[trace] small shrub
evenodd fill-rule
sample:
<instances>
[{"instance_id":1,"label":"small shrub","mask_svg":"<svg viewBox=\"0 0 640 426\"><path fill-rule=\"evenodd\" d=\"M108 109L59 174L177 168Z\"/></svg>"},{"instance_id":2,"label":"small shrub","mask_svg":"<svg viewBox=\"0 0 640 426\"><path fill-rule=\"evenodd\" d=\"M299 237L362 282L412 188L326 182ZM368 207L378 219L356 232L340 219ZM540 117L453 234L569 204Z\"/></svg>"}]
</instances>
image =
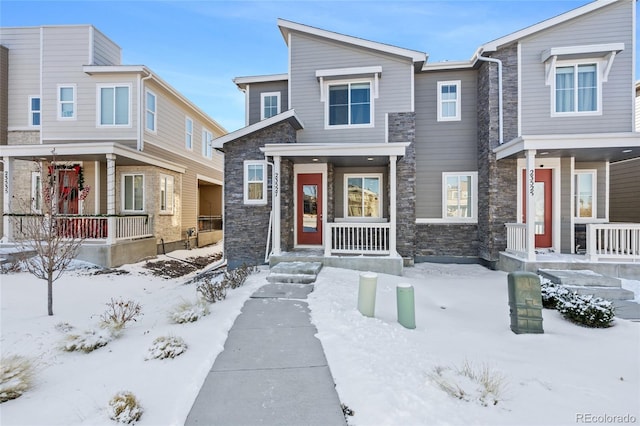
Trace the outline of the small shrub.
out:
<instances>
[{"instance_id":1,"label":"small shrub","mask_svg":"<svg viewBox=\"0 0 640 426\"><path fill-rule=\"evenodd\" d=\"M218 301L224 300L226 297L226 293L227 289L222 282L211 282L210 278L206 278L204 282L200 283L196 288L197 293L205 300L210 303L215 303Z\"/></svg>"},{"instance_id":2,"label":"small shrub","mask_svg":"<svg viewBox=\"0 0 640 426\"><path fill-rule=\"evenodd\" d=\"M110 302L106 303L107 309L100 317L100 323L101 327L111 330L114 335L117 335L129 322L136 321L141 314L142 307L136 302L131 300L125 301L122 299L117 299L111 298Z\"/></svg>"},{"instance_id":3,"label":"small shrub","mask_svg":"<svg viewBox=\"0 0 640 426\"><path fill-rule=\"evenodd\" d=\"M174 358L180 355L186 351L187 346L183 339L179 337L170 336L168 337L163 336L155 339L152 345L149 349L145 360L154 359L159 359Z\"/></svg>"},{"instance_id":4,"label":"small shrub","mask_svg":"<svg viewBox=\"0 0 640 426\"><path fill-rule=\"evenodd\" d=\"M69 333L63 341L61 347L61 349L68 352L79 351L86 353L89 353L99 348L107 345L112 338L112 336L109 332L90 330L86 330L79 334L73 333Z\"/></svg>"},{"instance_id":5,"label":"small shrub","mask_svg":"<svg viewBox=\"0 0 640 426\"><path fill-rule=\"evenodd\" d=\"M606 328L611 326L614 316L614 309L612 303L601 298L590 295L581 295L573 293L571 297L559 301L557 307L559 311L563 316L571 321L588 327L599 328Z\"/></svg>"},{"instance_id":6,"label":"small shrub","mask_svg":"<svg viewBox=\"0 0 640 426\"><path fill-rule=\"evenodd\" d=\"M34 367L32 361L25 357L17 355L12 355L0 360L0 403L2 403L19 397L25 392L31 388L34 371Z\"/></svg>"},{"instance_id":7,"label":"small shrub","mask_svg":"<svg viewBox=\"0 0 640 426\"><path fill-rule=\"evenodd\" d=\"M497 405L502 398L505 380L501 374L493 371L486 364L476 370L468 361L465 361L462 367L453 369L448 367L436 366L433 370L429 377L438 387L454 398L466 401L478 401L482 406Z\"/></svg>"},{"instance_id":8,"label":"small shrub","mask_svg":"<svg viewBox=\"0 0 640 426\"><path fill-rule=\"evenodd\" d=\"M235 289L243 285L249 275L250 275L258 269L254 266L247 266L249 265L243 265L233 270L225 272L222 281L223 285L228 288Z\"/></svg>"},{"instance_id":9,"label":"small shrub","mask_svg":"<svg viewBox=\"0 0 640 426\"><path fill-rule=\"evenodd\" d=\"M109 401L108 408L109 418L120 423L133 424L139 420L143 413L143 409L134 394L128 391L120 391Z\"/></svg>"},{"instance_id":10,"label":"small shrub","mask_svg":"<svg viewBox=\"0 0 640 426\"><path fill-rule=\"evenodd\" d=\"M571 292L563 286L552 282L548 279L544 277L540 276L541 286L542 303L544 308L552 309L556 309L558 301L571 297Z\"/></svg>"},{"instance_id":11,"label":"small shrub","mask_svg":"<svg viewBox=\"0 0 640 426\"><path fill-rule=\"evenodd\" d=\"M169 315L170 319L175 322L180 324L197 321L201 317L205 316L209 314L209 309L208 304L204 301L200 300L196 302L184 301L173 308Z\"/></svg>"}]
</instances>

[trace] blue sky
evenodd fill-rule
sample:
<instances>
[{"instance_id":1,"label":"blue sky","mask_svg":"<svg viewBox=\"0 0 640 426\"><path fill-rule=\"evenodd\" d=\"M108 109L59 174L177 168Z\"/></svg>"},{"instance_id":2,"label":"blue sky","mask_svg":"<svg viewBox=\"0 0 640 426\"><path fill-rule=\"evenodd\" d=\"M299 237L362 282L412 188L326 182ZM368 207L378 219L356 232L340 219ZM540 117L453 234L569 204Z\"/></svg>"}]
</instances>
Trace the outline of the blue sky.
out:
<instances>
[{"instance_id":1,"label":"blue sky","mask_svg":"<svg viewBox=\"0 0 640 426\"><path fill-rule=\"evenodd\" d=\"M590 2L586 0L534 0L470 1L458 0L440 1L424 0L402 1L214 1L162 1L154 0L122 1L98 1L88 0L62 1L0 0L0 26L31 26L61 24L92 24L123 48L123 63L129 65L144 64L185 95L228 130L232 131L244 126L244 97L232 82L233 77L287 72L287 48L276 24L277 17L333 31L428 53L430 62L469 59L479 45ZM636 63L636 79L640 70Z\"/></svg>"}]
</instances>

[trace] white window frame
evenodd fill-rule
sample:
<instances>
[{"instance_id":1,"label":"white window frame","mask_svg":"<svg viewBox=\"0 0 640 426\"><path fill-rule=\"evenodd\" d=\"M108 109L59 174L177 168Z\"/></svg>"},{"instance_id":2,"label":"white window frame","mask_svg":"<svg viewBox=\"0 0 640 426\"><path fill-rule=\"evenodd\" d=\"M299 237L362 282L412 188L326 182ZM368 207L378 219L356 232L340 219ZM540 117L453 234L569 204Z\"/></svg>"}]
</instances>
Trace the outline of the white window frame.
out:
<instances>
[{"instance_id":1,"label":"white window frame","mask_svg":"<svg viewBox=\"0 0 640 426\"><path fill-rule=\"evenodd\" d=\"M42 211L43 194L42 179L42 175L40 171L32 171L31 174L31 210L36 213L41 213Z\"/></svg>"},{"instance_id":2,"label":"white window frame","mask_svg":"<svg viewBox=\"0 0 640 426\"><path fill-rule=\"evenodd\" d=\"M355 221L359 222L364 221L369 221L378 222L385 218L384 211L384 188L383 173L345 173L343 187L343 217L345 221ZM356 216L349 216L348 194L348 178L378 178L379 182L379 203L378 210L380 215L376 217Z\"/></svg>"},{"instance_id":3,"label":"white window frame","mask_svg":"<svg viewBox=\"0 0 640 426\"><path fill-rule=\"evenodd\" d=\"M175 180L173 176L164 174L160 174L159 181L160 181L159 194L159 212L162 214L174 214L174 204L175 184ZM162 198L164 193L164 199Z\"/></svg>"},{"instance_id":4,"label":"white window frame","mask_svg":"<svg viewBox=\"0 0 640 426\"><path fill-rule=\"evenodd\" d=\"M28 96L28 102L29 120L28 118L29 127L40 128L42 121L42 101L41 96L38 95ZM32 110L32 102L34 99L38 99L40 104L38 110ZM33 120L34 114L39 114L39 120L40 124L35 125Z\"/></svg>"},{"instance_id":5,"label":"white window frame","mask_svg":"<svg viewBox=\"0 0 640 426\"><path fill-rule=\"evenodd\" d=\"M478 207L478 186L477 171L463 171L461 172L442 172L442 217L443 221L451 223L477 223ZM471 217L449 217L447 214L447 178L452 176L458 177L465 176L471 176L470 189L471 195Z\"/></svg>"},{"instance_id":6,"label":"white window frame","mask_svg":"<svg viewBox=\"0 0 640 426\"><path fill-rule=\"evenodd\" d=\"M212 156L213 150L212 144L213 138L213 133L207 129L203 128L202 133L202 156L209 159L212 159L213 155Z\"/></svg>"},{"instance_id":7,"label":"white window frame","mask_svg":"<svg viewBox=\"0 0 640 426\"><path fill-rule=\"evenodd\" d=\"M193 149L193 140L194 120L189 117L185 117L185 147L188 151L192 151ZM189 130L189 122L191 127Z\"/></svg>"},{"instance_id":8,"label":"white window frame","mask_svg":"<svg viewBox=\"0 0 640 426\"><path fill-rule=\"evenodd\" d=\"M374 101L377 97L376 87L374 85L374 78L361 78L359 79L329 80L323 80L323 95L321 100L324 100L325 106L325 129L341 129L364 128L369 128L374 127L375 107L375 103ZM348 114L349 122L351 119L351 113L350 88L352 84L358 84L361 83L369 83L370 99L369 97L370 111L370 122L362 124L352 124L330 125L330 96L329 91L331 86L345 85L345 84L349 86L348 92L349 94L349 110Z\"/></svg>"},{"instance_id":9,"label":"white window frame","mask_svg":"<svg viewBox=\"0 0 640 426\"><path fill-rule=\"evenodd\" d=\"M261 106L260 119L263 120L270 117L265 117L265 98L270 97L276 97L277 102L276 103L276 111L275 116L281 112L281 92L265 92L260 94L260 104Z\"/></svg>"},{"instance_id":10,"label":"white window frame","mask_svg":"<svg viewBox=\"0 0 640 426\"><path fill-rule=\"evenodd\" d=\"M603 77L601 74L601 60L590 59L572 60L557 60L553 66L551 82L551 117L569 117L592 116L597 116L602 115L602 89ZM578 88L577 84L578 74L577 70L579 65L596 65L597 88L596 92L597 100L595 111L577 111L578 105ZM574 111L564 112L556 112L556 74L557 68L574 66Z\"/></svg>"},{"instance_id":11,"label":"white window frame","mask_svg":"<svg viewBox=\"0 0 640 426\"><path fill-rule=\"evenodd\" d=\"M154 92L146 88L145 93L145 130L152 133L157 133L157 120L158 98ZM149 107L148 96L152 96L154 100L154 108L152 111ZM149 116L150 114L153 120L149 120ZM150 124L152 125L150 128Z\"/></svg>"},{"instance_id":12,"label":"white window frame","mask_svg":"<svg viewBox=\"0 0 640 426\"><path fill-rule=\"evenodd\" d=\"M243 187L243 196L244 204L251 205L267 205L267 200L268 170L266 161L260 160L244 160ZM254 165L259 165L263 167L262 192L262 199L249 199L249 184L254 183L261 182L259 181L249 181L248 178L249 172L248 174L249 166Z\"/></svg>"},{"instance_id":13,"label":"white window frame","mask_svg":"<svg viewBox=\"0 0 640 426\"><path fill-rule=\"evenodd\" d=\"M127 213L138 213L145 212L145 175L141 173L121 173L121 211ZM134 196L134 209L126 209L125 206L126 206L125 199L126 193L125 189L126 185L126 176L131 176L133 177L138 176L142 176L142 209L135 209L135 193ZM135 190L135 187L131 189Z\"/></svg>"},{"instance_id":14,"label":"white window frame","mask_svg":"<svg viewBox=\"0 0 640 426\"><path fill-rule=\"evenodd\" d=\"M460 121L461 119L461 80L453 80L449 81L437 81L437 122ZM445 86L456 86L456 97L455 101L447 100L442 100L442 88ZM455 112L455 116L449 117L443 116L443 102L455 102L456 107Z\"/></svg>"},{"instance_id":15,"label":"white window frame","mask_svg":"<svg viewBox=\"0 0 640 426\"><path fill-rule=\"evenodd\" d=\"M597 218L597 169L575 169L573 174L574 184L574 193L572 198L572 202L574 206L574 218L576 222L589 222L593 219ZM592 195L592 215L589 217L583 217L579 216L579 210L576 205L578 200L577 199L580 193L576 177L581 174L592 174L592 183L591 187Z\"/></svg>"},{"instance_id":16,"label":"white window frame","mask_svg":"<svg viewBox=\"0 0 640 426\"><path fill-rule=\"evenodd\" d=\"M132 85L129 83L110 83L108 84L98 84L96 87L96 125L100 128L121 128L132 127ZM127 124L115 124L115 97L114 100L114 124L101 124L102 100L102 94L101 90L105 88L110 88L114 89L114 98L115 96L115 89L119 87L128 87L128 120Z\"/></svg>"},{"instance_id":17,"label":"white window frame","mask_svg":"<svg viewBox=\"0 0 640 426\"><path fill-rule=\"evenodd\" d=\"M77 109L77 89L76 84L57 84L57 120L63 121L72 120L76 120L77 114L76 107ZM61 89L72 89L72 101L63 101L61 98ZM63 104L72 104L72 112L71 116L62 116L62 108Z\"/></svg>"}]
</instances>

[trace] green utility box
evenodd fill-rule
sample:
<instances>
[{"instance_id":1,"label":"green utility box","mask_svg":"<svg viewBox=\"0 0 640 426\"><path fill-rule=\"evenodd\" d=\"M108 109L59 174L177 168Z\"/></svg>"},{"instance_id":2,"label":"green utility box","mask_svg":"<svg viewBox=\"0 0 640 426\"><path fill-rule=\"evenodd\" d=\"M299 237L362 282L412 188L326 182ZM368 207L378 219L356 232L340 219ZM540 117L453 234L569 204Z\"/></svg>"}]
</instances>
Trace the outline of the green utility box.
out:
<instances>
[{"instance_id":1,"label":"green utility box","mask_svg":"<svg viewBox=\"0 0 640 426\"><path fill-rule=\"evenodd\" d=\"M544 333L542 325L542 304L540 279L536 274L524 271L517 271L508 274L508 291L511 323L510 327L513 332L517 334L534 333Z\"/></svg>"}]
</instances>

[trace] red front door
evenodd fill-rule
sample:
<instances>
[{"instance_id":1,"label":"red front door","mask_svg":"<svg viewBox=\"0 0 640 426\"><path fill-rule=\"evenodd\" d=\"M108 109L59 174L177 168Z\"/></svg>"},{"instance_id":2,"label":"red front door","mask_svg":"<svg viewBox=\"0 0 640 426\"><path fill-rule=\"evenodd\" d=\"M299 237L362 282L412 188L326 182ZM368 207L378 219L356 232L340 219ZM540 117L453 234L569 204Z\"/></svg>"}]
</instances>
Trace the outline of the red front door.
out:
<instances>
[{"instance_id":1,"label":"red front door","mask_svg":"<svg viewBox=\"0 0 640 426\"><path fill-rule=\"evenodd\" d=\"M78 198L79 194L78 181L78 172L73 169L67 170L58 170L58 213L63 214L78 214Z\"/></svg>"},{"instance_id":2,"label":"red front door","mask_svg":"<svg viewBox=\"0 0 640 426\"><path fill-rule=\"evenodd\" d=\"M534 199L535 219L535 248L547 248L552 247L552 169L535 169ZM526 223L526 213L527 185L526 170L523 170L523 223Z\"/></svg>"},{"instance_id":3,"label":"red front door","mask_svg":"<svg viewBox=\"0 0 640 426\"><path fill-rule=\"evenodd\" d=\"M297 174L297 243L301 245L322 245L322 174L318 173L312 174Z\"/></svg>"}]
</instances>

